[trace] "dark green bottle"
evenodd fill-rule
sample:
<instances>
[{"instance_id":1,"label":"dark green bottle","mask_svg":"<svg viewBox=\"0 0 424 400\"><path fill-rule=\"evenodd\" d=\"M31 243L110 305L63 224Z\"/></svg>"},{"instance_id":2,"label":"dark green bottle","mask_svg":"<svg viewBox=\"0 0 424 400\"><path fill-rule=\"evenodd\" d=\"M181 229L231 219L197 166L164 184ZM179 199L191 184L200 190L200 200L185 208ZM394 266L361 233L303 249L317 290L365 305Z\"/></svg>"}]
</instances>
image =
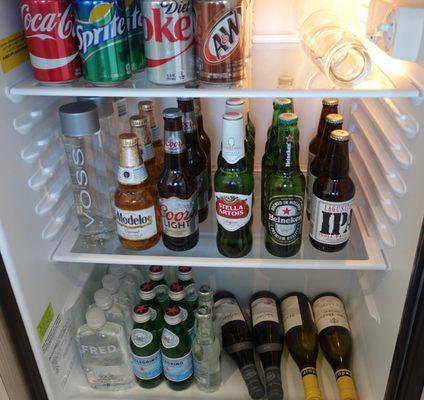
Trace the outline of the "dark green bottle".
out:
<instances>
[{"instance_id":1,"label":"dark green bottle","mask_svg":"<svg viewBox=\"0 0 424 400\"><path fill-rule=\"evenodd\" d=\"M133 314L134 325L131 333L130 344L133 371L137 382L142 388L153 388L159 385L163 379L161 351L160 339L156 331L151 324L151 309L146 305L139 305L134 307Z\"/></svg>"},{"instance_id":2,"label":"dark green bottle","mask_svg":"<svg viewBox=\"0 0 424 400\"><path fill-rule=\"evenodd\" d=\"M222 162L214 177L216 218L218 223L217 246L220 253L228 257L241 257L249 253L252 247L252 237L251 226L254 182L252 172L247 169L244 142L243 115L238 112L227 112L223 118L222 153Z\"/></svg>"},{"instance_id":3,"label":"dark green bottle","mask_svg":"<svg viewBox=\"0 0 424 400\"><path fill-rule=\"evenodd\" d=\"M168 286L166 281L164 275L163 267L159 265L150 266L148 275L152 283L155 287L156 291L156 297L163 310L165 310L169 303L168 290Z\"/></svg>"},{"instance_id":4,"label":"dark green bottle","mask_svg":"<svg viewBox=\"0 0 424 400\"><path fill-rule=\"evenodd\" d=\"M182 320L191 341L194 339L195 334L194 321L195 323L193 311L190 308L186 300L184 286L179 282L175 282L170 285L168 293L170 300L170 305L175 305L180 307L182 314Z\"/></svg>"},{"instance_id":5,"label":"dark green bottle","mask_svg":"<svg viewBox=\"0 0 424 400\"><path fill-rule=\"evenodd\" d=\"M156 297L156 290L154 286L151 282L145 282L140 285L139 295L140 297L140 305L146 305L150 307L151 317L151 323L153 327L157 332L159 337L161 336L164 325L163 316L163 311L159 302Z\"/></svg>"},{"instance_id":6,"label":"dark green bottle","mask_svg":"<svg viewBox=\"0 0 424 400\"><path fill-rule=\"evenodd\" d=\"M185 292L185 298L188 304L189 308L193 313L198 306L198 293L193 277L193 272L191 267L185 266L179 266L177 272L178 282L184 286Z\"/></svg>"},{"instance_id":7,"label":"dark green bottle","mask_svg":"<svg viewBox=\"0 0 424 400\"><path fill-rule=\"evenodd\" d=\"M278 149L273 166L262 185L264 185L264 205L266 212L266 216L264 220L265 230L265 246L270 253L279 257L287 257L295 254L300 250L302 235L302 227L305 186L305 178L299 167L299 138L297 126L298 118L296 114L290 114L286 113L279 116L277 132L277 145Z\"/></svg>"},{"instance_id":8,"label":"dark green bottle","mask_svg":"<svg viewBox=\"0 0 424 400\"><path fill-rule=\"evenodd\" d=\"M273 164L274 158L277 148L277 132L278 118L280 114L285 113L292 113L294 112L292 99L288 98L278 98L273 101L273 113L272 122L267 132L267 140L265 146L265 151L261 163L261 182L264 182L268 172L271 170ZM264 203L264 195L263 191L264 185L261 185L261 220L263 224L265 214Z\"/></svg>"},{"instance_id":9,"label":"dark green bottle","mask_svg":"<svg viewBox=\"0 0 424 400\"><path fill-rule=\"evenodd\" d=\"M166 379L171 389L176 390L183 390L189 387L193 380L193 363L191 349L191 342L184 324L182 320L182 315L181 308L176 305L169 305L165 311L165 327L162 334L161 342L163 370Z\"/></svg>"}]
</instances>

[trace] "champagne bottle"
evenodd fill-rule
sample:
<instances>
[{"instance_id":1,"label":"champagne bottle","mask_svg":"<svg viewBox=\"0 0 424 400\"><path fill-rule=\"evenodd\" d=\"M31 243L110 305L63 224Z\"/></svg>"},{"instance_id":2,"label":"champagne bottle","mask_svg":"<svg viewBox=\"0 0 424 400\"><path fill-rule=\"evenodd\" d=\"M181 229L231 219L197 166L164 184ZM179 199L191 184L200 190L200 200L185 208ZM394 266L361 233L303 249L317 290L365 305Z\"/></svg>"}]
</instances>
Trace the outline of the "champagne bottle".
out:
<instances>
[{"instance_id":1,"label":"champagne bottle","mask_svg":"<svg viewBox=\"0 0 424 400\"><path fill-rule=\"evenodd\" d=\"M343 302L338 296L332 293L324 293L315 298L313 302L313 308L318 334L319 343L325 357L330 364L335 374L336 381L339 391L339 396L340 400L356 400L357 397L350 368L350 364L352 349L352 340L349 326Z\"/></svg>"},{"instance_id":2,"label":"champagne bottle","mask_svg":"<svg viewBox=\"0 0 424 400\"><path fill-rule=\"evenodd\" d=\"M261 399L265 394L264 388L260 380L254 361L253 344L248 326L237 301L234 295L227 291L221 291L214 295L216 313L221 325L222 333L222 346L235 362L240 370L240 371L248 389L249 394L252 399Z\"/></svg>"},{"instance_id":3,"label":"champagne bottle","mask_svg":"<svg viewBox=\"0 0 424 400\"><path fill-rule=\"evenodd\" d=\"M271 292L267 291L260 291L253 295L250 300L250 305L252 320L252 335L256 351L260 358L264 369L267 395L268 400L282 400L284 396L281 381L280 366L283 347L283 337L277 309L277 296Z\"/></svg>"},{"instance_id":4,"label":"champagne bottle","mask_svg":"<svg viewBox=\"0 0 424 400\"><path fill-rule=\"evenodd\" d=\"M304 388L305 400L323 400L318 383L316 367L316 361L318 353L318 339L312 311L308 298L303 293L291 293L282 298L281 305L280 304L286 345L291 355L295 361L301 373Z\"/></svg>"}]
</instances>

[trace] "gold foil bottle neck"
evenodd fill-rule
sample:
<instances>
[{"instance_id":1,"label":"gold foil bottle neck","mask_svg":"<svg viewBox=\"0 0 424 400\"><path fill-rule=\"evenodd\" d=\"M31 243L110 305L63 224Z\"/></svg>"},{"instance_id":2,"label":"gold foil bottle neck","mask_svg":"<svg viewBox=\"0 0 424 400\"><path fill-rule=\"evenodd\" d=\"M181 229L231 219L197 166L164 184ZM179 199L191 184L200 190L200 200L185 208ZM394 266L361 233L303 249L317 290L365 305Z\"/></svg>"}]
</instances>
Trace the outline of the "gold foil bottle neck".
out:
<instances>
[{"instance_id":1,"label":"gold foil bottle neck","mask_svg":"<svg viewBox=\"0 0 424 400\"><path fill-rule=\"evenodd\" d=\"M329 105L327 106L334 105L338 105L339 101L337 98L324 98L322 102L323 105Z\"/></svg>"},{"instance_id":2,"label":"gold foil bottle neck","mask_svg":"<svg viewBox=\"0 0 424 400\"><path fill-rule=\"evenodd\" d=\"M140 115L135 115L130 117L130 126L133 127L143 127L147 126L147 117Z\"/></svg>"},{"instance_id":3,"label":"gold foil bottle neck","mask_svg":"<svg viewBox=\"0 0 424 400\"><path fill-rule=\"evenodd\" d=\"M141 101L138 103L138 107L140 112L143 111L152 111L153 109L153 102L149 100L144 100L146 101Z\"/></svg>"},{"instance_id":4,"label":"gold foil bottle neck","mask_svg":"<svg viewBox=\"0 0 424 400\"><path fill-rule=\"evenodd\" d=\"M137 136L133 133L125 133L120 135L120 166L125 168L136 167L142 164L138 145L138 141Z\"/></svg>"}]
</instances>

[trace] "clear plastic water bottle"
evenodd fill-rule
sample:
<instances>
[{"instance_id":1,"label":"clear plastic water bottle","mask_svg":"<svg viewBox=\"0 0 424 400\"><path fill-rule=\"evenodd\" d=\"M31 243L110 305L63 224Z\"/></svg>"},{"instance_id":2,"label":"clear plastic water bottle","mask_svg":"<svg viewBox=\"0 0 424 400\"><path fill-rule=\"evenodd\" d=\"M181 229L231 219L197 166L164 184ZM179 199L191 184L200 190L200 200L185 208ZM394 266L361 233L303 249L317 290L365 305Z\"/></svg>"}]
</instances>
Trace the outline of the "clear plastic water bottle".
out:
<instances>
[{"instance_id":1,"label":"clear plastic water bottle","mask_svg":"<svg viewBox=\"0 0 424 400\"><path fill-rule=\"evenodd\" d=\"M126 313L128 313L131 319L130 308L132 310L130 300L127 294L121 289L120 280L116 276L111 274L107 274L102 278L102 282L103 288L108 289L112 293L118 304L125 308Z\"/></svg>"},{"instance_id":2,"label":"clear plastic water bottle","mask_svg":"<svg viewBox=\"0 0 424 400\"><path fill-rule=\"evenodd\" d=\"M120 290L126 294L129 300L131 309L138 301L138 285L132 276L128 274L126 266L122 265L110 265L109 269L109 273L116 276L120 282Z\"/></svg>"}]
</instances>

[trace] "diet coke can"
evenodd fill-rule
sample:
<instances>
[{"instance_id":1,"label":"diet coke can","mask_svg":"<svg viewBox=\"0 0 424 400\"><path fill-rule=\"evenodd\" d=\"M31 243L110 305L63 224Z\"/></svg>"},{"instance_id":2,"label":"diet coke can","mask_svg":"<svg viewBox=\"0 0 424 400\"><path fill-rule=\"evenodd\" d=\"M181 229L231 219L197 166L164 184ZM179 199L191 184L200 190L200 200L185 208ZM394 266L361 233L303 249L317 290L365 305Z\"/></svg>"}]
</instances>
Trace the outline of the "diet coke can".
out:
<instances>
[{"instance_id":1,"label":"diet coke can","mask_svg":"<svg viewBox=\"0 0 424 400\"><path fill-rule=\"evenodd\" d=\"M142 1L143 13L143 23L145 46L145 51L147 62L147 76L150 81L157 84L173 85L188 82L195 78L194 63L194 20L192 4L191 0L165 0L161 1L149 0Z\"/></svg>"},{"instance_id":2,"label":"diet coke can","mask_svg":"<svg viewBox=\"0 0 424 400\"><path fill-rule=\"evenodd\" d=\"M24 26L30 57L35 79L46 84L63 84L73 81L81 76L81 64L78 52L78 43L76 39L74 23L72 12L72 5L70 0L21 0L21 14Z\"/></svg>"}]
</instances>

